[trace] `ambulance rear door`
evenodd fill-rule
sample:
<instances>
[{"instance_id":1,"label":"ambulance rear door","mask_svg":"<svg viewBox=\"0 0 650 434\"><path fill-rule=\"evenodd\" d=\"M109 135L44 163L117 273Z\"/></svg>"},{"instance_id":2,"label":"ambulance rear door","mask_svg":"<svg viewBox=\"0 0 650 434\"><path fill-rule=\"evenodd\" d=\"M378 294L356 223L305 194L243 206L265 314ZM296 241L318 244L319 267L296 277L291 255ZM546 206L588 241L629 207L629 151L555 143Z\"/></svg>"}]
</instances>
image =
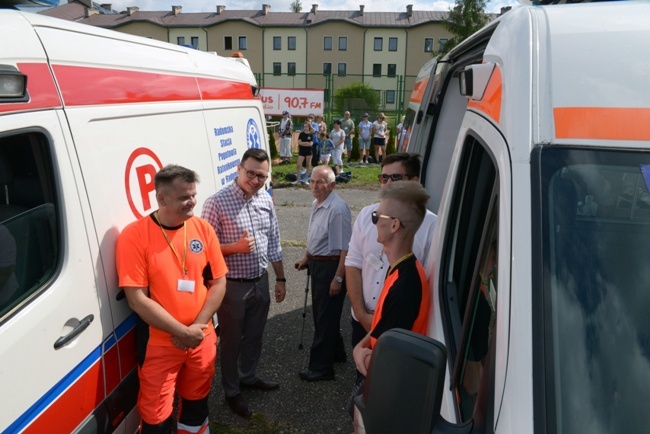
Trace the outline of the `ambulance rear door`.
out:
<instances>
[{"instance_id":1,"label":"ambulance rear door","mask_svg":"<svg viewBox=\"0 0 650 434\"><path fill-rule=\"evenodd\" d=\"M431 118L426 116L429 110L433 109L432 101L439 78L437 71L439 67L438 56L425 63L419 72L410 97L404 121L404 128L407 134L402 134L398 148L399 152L407 152L416 153L423 155L426 148L426 143L427 135L423 132L429 130L425 127L431 123Z\"/></svg>"},{"instance_id":2,"label":"ambulance rear door","mask_svg":"<svg viewBox=\"0 0 650 434\"><path fill-rule=\"evenodd\" d=\"M215 177L216 186L215 191L220 189L232 182L237 175L237 169L246 150L253 148L263 149L270 155L267 130L261 102L255 95L258 89L253 73L247 65L240 62L240 58L224 58L216 56L207 56L200 52L189 52L192 63L196 66L203 107L206 134L212 161L212 171ZM266 189L270 184L270 176L266 183ZM199 201L198 205L202 207L204 201Z\"/></svg>"}]
</instances>

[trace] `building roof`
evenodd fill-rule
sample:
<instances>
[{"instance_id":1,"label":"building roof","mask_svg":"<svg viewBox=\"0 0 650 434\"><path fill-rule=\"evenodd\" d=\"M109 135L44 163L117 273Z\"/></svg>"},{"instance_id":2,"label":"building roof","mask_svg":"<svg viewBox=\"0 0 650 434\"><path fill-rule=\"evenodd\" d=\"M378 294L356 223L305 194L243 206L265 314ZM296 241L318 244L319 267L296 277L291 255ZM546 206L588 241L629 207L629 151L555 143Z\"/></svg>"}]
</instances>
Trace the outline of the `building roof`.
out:
<instances>
[{"instance_id":1,"label":"building roof","mask_svg":"<svg viewBox=\"0 0 650 434\"><path fill-rule=\"evenodd\" d=\"M58 6L51 8L38 12L40 14L70 21L78 21L84 18L86 14L86 6L80 2L75 1L69 3Z\"/></svg>"},{"instance_id":2,"label":"building roof","mask_svg":"<svg viewBox=\"0 0 650 434\"><path fill-rule=\"evenodd\" d=\"M136 22L145 22L169 28L180 27L207 27L226 22L240 20L259 27L308 27L335 21L340 21L366 28L377 27L409 28L427 23L445 21L449 15L446 11L374 12L357 10L349 11L329 11L313 9L309 12L272 12L264 7L260 10L228 10L221 6L216 7L220 12L185 13L178 7L169 11L141 11L135 8L119 13L104 14L88 8L78 0L74 0L69 3L43 11L42 14L104 28L113 28Z\"/></svg>"}]
</instances>

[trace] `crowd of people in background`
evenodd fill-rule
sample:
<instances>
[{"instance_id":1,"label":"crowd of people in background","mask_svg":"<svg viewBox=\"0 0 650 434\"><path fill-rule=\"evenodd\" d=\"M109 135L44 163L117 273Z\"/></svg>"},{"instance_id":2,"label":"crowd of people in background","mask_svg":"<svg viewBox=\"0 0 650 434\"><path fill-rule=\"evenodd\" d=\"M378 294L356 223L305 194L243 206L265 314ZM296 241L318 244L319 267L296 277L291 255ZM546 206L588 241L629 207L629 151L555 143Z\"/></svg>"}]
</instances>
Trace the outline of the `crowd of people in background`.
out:
<instances>
[{"instance_id":1,"label":"crowd of people in background","mask_svg":"<svg viewBox=\"0 0 650 434\"><path fill-rule=\"evenodd\" d=\"M298 153L296 165L296 178L292 184L309 184L312 166L329 165L331 160L335 176L341 173L344 161L351 162L353 150L353 140L357 134L358 127L358 146L360 157L359 164L364 165L375 163L381 163L386 153L387 145L390 139L390 131L384 113L379 113L374 121L370 122L368 113L363 113L357 126L349 111L345 111L342 119L334 119L331 131L324 120L323 115L309 114L302 125L302 130L296 130L289 112L284 111L278 128L280 164L288 164L292 155L293 132L299 131L296 142ZM403 133L404 115L396 128L396 140L400 140ZM374 147L374 157L370 155L371 143Z\"/></svg>"}]
</instances>

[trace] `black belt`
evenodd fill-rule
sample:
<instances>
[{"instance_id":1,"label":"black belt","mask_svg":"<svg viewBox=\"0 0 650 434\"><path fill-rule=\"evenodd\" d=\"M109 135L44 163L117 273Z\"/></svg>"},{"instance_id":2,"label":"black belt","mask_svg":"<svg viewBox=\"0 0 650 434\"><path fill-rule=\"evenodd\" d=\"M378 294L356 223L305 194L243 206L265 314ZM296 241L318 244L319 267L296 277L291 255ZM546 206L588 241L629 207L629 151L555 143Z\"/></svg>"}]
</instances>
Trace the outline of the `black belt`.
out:
<instances>
[{"instance_id":1,"label":"black belt","mask_svg":"<svg viewBox=\"0 0 650 434\"><path fill-rule=\"evenodd\" d=\"M330 256L324 256L312 255L308 253L307 255L308 259L316 261L339 261L340 259L340 255Z\"/></svg>"},{"instance_id":2,"label":"black belt","mask_svg":"<svg viewBox=\"0 0 650 434\"><path fill-rule=\"evenodd\" d=\"M226 277L226 280L240 283L250 283L257 282L261 279L263 275L261 275L255 278L232 278Z\"/></svg>"}]
</instances>

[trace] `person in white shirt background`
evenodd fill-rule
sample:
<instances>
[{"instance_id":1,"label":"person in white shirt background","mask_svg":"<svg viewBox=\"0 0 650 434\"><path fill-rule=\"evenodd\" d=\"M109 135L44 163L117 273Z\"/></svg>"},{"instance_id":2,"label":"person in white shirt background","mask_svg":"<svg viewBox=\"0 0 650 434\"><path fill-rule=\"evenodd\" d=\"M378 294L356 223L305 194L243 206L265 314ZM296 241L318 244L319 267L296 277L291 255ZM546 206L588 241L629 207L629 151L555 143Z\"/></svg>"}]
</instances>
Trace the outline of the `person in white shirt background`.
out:
<instances>
[{"instance_id":1,"label":"person in white shirt background","mask_svg":"<svg viewBox=\"0 0 650 434\"><path fill-rule=\"evenodd\" d=\"M363 208L355 220L345 264L347 288L352 310L352 349L363 339L370 330L374 311L380 295L389 265L381 244L377 240L377 229L371 220L372 212L377 210L379 202ZM395 153L387 156L382 163L382 171L378 176L383 188L390 183L406 181L419 182L419 177L421 166L419 154ZM437 216L432 211L427 210L423 221L415 236L413 251L417 259L426 267Z\"/></svg>"}]
</instances>

